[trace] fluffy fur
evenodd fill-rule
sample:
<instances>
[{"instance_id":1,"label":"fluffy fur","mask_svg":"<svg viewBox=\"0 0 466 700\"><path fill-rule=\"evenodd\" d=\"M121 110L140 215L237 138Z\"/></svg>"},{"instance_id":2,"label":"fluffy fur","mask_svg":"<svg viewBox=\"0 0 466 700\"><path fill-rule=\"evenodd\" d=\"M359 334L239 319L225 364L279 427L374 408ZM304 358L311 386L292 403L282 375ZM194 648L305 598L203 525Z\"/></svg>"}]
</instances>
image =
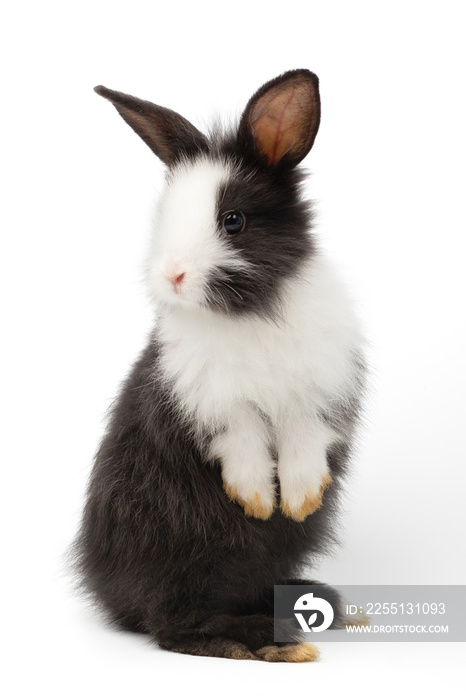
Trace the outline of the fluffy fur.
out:
<instances>
[{"instance_id":1,"label":"fluffy fur","mask_svg":"<svg viewBox=\"0 0 466 700\"><path fill-rule=\"evenodd\" d=\"M333 537L338 492L350 453L364 380L361 336L345 291L328 261L316 249L311 232L312 212L300 194L301 171L296 167L312 146L321 116L317 78L307 70L289 72L262 87L249 101L236 133L207 139L182 117L164 108L100 87L96 91L111 100L123 117L170 168L157 215L154 238L147 266L147 284L159 314L149 343L121 389L92 472L83 519L74 550L83 586L112 619L128 629L148 632L162 647L193 654L291 661L311 660L316 652L300 646L281 652L273 642L273 585L295 581L314 554L323 552ZM245 220L244 230L231 234L222 227L226 212L240 212Z\"/></svg>"}]
</instances>

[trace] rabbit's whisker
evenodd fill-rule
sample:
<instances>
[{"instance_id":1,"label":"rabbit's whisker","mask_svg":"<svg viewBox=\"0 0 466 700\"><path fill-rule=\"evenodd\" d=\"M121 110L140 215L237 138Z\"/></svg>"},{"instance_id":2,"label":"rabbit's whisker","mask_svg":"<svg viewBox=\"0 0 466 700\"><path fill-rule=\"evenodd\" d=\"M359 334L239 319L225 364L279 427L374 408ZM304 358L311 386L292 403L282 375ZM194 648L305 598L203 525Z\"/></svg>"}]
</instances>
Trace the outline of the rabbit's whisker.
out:
<instances>
[{"instance_id":1,"label":"rabbit's whisker","mask_svg":"<svg viewBox=\"0 0 466 700\"><path fill-rule=\"evenodd\" d=\"M226 282L224 280L220 279L219 282L223 284L236 294L242 300L244 300L242 296L239 292Z\"/></svg>"}]
</instances>

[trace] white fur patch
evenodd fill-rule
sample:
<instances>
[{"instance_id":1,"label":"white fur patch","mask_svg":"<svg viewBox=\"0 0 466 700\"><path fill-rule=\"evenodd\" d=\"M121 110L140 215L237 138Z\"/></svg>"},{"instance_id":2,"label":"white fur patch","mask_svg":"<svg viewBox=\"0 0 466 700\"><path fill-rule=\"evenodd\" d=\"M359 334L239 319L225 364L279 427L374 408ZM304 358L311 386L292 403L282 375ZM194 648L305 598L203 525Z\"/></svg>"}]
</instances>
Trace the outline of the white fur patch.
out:
<instances>
[{"instance_id":1,"label":"white fur patch","mask_svg":"<svg viewBox=\"0 0 466 700\"><path fill-rule=\"evenodd\" d=\"M273 508L275 497L274 478L276 467L270 452L270 445L273 438L267 425L258 413L250 404L236 404L231 407L228 423L228 429L214 437L210 446L208 455L210 459L221 458L223 482L243 501L249 503L253 503L256 493L260 496L262 507L271 512Z\"/></svg>"},{"instance_id":2,"label":"white fur patch","mask_svg":"<svg viewBox=\"0 0 466 700\"><path fill-rule=\"evenodd\" d=\"M269 493L275 463L270 458L271 450L278 452L278 474L288 501L298 507L304 490L316 489L327 472L325 453L327 448L337 437L318 417L338 402L348 400L357 390L359 376L353 355L360 350L363 341L345 291L326 259L320 255L313 258L298 278L288 282L284 290L282 319L276 323L258 318L231 318L194 305L178 304L162 307L159 321L159 333L162 343L162 367L165 374L173 383L178 402L196 423L200 436L205 430L221 432L211 445L210 457L219 457L223 462L223 479L243 494L256 491L259 484L265 494ZM201 229L198 249L210 244ZM215 182L219 182L226 173L218 169ZM196 238L184 237L190 244L196 248ZM208 265L215 265L214 251Z\"/></svg>"},{"instance_id":3,"label":"white fur patch","mask_svg":"<svg viewBox=\"0 0 466 700\"><path fill-rule=\"evenodd\" d=\"M277 434L278 471L281 499L286 505L289 511L298 512L303 505L306 498L312 494L315 497L319 496L324 480L329 474L326 453L327 449L339 436L330 428L308 413L308 406L296 404L289 407L289 411Z\"/></svg>"},{"instance_id":4,"label":"white fur patch","mask_svg":"<svg viewBox=\"0 0 466 700\"><path fill-rule=\"evenodd\" d=\"M155 230L147 267L147 281L150 294L156 303L162 301L172 305L191 308L206 302L206 283L208 278L219 266L244 267L245 263L226 246L218 234L217 207L217 197L220 186L230 178L234 167L226 162L214 161L207 158L200 158L193 163L187 162L182 163L169 173L156 215ZM177 282L181 275L183 281Z\"/></svg>"}]
</instances>

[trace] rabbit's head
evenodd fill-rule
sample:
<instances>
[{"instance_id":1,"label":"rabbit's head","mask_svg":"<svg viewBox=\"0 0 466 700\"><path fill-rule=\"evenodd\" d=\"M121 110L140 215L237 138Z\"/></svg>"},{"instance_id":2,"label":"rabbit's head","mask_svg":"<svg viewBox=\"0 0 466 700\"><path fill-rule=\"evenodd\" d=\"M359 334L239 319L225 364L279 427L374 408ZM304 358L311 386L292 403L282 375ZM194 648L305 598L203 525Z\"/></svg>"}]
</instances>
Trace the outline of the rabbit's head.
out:
<instances>
[{"instance_id":1,"label":"rabbit's head","mask_svg":"<svg viewBox=\"0 0 466 700\"><path fill-rule=\"evenodd\" d=\"M96 88L98 94L110 100L124 119L168 167L165 186L158 208L147 276L151 295L157 303L210 309L217 313L233 315L256 314L273 314L280 304L280 295L284 282L297 276L301 267L312 255L313 244L310 232L310 210L300 193L301 171L296 167L312 147L320 123L320 103L317 77L308 70L290 71L267 83L252 96L242 115L237 130L226 134L215 132L207 137L176 112L100 86Z\"/></svg>"}]
</instances>

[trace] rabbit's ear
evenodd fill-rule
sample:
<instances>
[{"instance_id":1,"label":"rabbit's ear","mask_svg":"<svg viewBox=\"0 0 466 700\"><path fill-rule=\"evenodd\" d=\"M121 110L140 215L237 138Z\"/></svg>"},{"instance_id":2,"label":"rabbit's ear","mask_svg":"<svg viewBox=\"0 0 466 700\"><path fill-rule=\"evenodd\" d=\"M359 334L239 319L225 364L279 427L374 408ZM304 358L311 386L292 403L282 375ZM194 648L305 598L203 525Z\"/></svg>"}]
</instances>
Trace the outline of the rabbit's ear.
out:
<instances>
[{"instance_id":1,"label":"rabbit's ear","mask_svg":"<svg viewBox=\"0 0 466 700\"><path fill-rule=\"evenodd\" d=\"M183 156L191 157L201 152L208 152L207 138L187 120L177 113L171 110L120 92L114 91L99 85L94 90L101 96L111 101L117 110L124 119L163 162L170 165Z\"/></svg>"},{"instance_id":2,"label":"rabbit's ear","mask_svg":"<svg viewBox=\"0 0 466 700\"><path fill-rule=\"evenodd\" d=\"M241 118L238 134L239 146L247 150L253 149L266 159L269 164L275 165L281 162L293 166L298 164L307 154L313 145L320 124L320 101L317 76L306 69L290 71L267 83L258 90L249 101Z\"/></svg>"}]
</instances>

